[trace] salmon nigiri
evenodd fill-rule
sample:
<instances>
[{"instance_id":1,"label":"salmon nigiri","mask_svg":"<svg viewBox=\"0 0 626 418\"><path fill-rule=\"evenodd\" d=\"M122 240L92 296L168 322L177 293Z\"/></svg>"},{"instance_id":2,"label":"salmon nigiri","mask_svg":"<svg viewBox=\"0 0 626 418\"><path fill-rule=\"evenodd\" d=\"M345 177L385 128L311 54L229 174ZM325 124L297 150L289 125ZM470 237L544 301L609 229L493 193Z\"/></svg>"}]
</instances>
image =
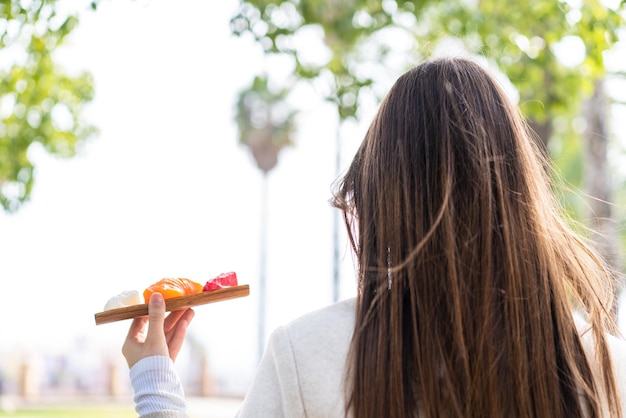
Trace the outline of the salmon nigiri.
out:
<instances>
[{"instance_id":1,"label":"salmon nigiri","mask_svg":"<svg viewBox=\"0 0 626 418\"><path fill-rule=\"evenodd\" d=\"M160 293L164 299L168 299L200 293L203 289L203 285L186 278L164 278L146 288L143 294L145 302L148 303L152 294L155 293Z\"/></svg>"}]
</instances>

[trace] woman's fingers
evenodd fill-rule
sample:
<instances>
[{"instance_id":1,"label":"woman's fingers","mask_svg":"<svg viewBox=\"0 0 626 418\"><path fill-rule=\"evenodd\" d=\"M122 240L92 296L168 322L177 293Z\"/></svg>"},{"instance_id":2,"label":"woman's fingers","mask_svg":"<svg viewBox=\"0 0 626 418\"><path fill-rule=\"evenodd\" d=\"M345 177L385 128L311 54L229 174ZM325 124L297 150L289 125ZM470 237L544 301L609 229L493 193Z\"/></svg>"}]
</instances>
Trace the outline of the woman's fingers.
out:
<instances>
[{"instance_id":1,"label":"woman's fingers","mask_svg":"<svg viewBox=\"0 0 626 418\"><path fill-rule=\"evenodd\" d=\"M126 360L129 368L133 366L139 360L144 357L142 353L144 345L148 323L148 317L140 317L134 319L129 329L129 331L122 347L122 353Z\"/></svg>"},{"instance_id":2,"label":"woman's fingers","mask_svg":"<svg viewBox=\"0 0 626 418\"><path fill-rule=\"evenodd\" d=\"M180 314L176 318L176 324L171 328L170 332L166 333L167 344L169 351L170 358L174 361L178 355L184 342L187 328L196 313L191 308L184 311L180 311Z\"/></svg>"},{"instance_id":3,"label":"woman's fingers","mask_svg":"<svg viewBox=\"0 0 626 418\"><path fill-rule=\"evenodd\" d=\"M127 335L127 339L131 339L138 342L142 342L145 340L146 330L147 330L148 318L144 316L145 317L140 317L134 318L132 322Z\"/></svg>"},{"instance_id":4,"label":"woman's fingers","mask_svg":"<svg viewBox=\"0 0 626 418\"><path fill-rule=\"evenodd\" d=\"M188 309L183 309L185 310L181 310L170 312L170 314L165 318L164 329L165 333L169 332L176 326L178 322Z\"/></svg>"}]
</instances>

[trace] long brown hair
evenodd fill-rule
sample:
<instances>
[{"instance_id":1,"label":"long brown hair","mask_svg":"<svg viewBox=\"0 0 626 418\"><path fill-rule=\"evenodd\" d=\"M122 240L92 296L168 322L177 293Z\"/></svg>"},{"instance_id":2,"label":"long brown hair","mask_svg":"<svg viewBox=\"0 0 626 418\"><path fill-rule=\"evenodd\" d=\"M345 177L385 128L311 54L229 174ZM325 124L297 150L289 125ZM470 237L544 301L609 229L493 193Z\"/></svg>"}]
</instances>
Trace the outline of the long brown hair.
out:
<instances>
[{"instance_id":1,"label":"long brown hair","mask_svg":"<svg viewBox=\"0 0 626 418\"><path fill-rule=\"evenodd\" d=\"M601 417L605 409L614 417L621 417L620 402L605 334L617 331L608 314L610 270L586 243L565 224L551 191L549 162L495 77L470 59L446 58L424 62L402 75L387 94L348 170L336 188L332 204L343 211L358 266L358 285L356 322L347 371L346 414L362 417L510 417ZM575 307L584 313L593 330L597 359L587 358L571 313ZM591 361L600 363L599 378L594 378Z\"/></svg>"}]
</instances>

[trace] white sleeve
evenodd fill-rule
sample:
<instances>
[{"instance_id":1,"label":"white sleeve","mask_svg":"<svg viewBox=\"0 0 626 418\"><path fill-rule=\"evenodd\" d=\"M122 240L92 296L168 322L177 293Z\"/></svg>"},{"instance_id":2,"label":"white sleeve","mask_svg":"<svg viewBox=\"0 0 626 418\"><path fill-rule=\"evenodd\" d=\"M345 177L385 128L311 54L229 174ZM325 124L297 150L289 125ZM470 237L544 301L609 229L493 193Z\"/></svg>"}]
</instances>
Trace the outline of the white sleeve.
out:
<instances>
[{"instance_id":1,"label":"white sleeve","mask_svg":"<svg viewBox=\"0 0 626 418\"><path fill-rule=\"evenodd\" d=\"M174 368L174 364L168 356L151 356L138 361L129 371L131 383L134 391L135 410L141 416L156 416L186 417L186 404L182 384ZM162 416L159 412L163 412Z\"/></svg>"}]
</instances>

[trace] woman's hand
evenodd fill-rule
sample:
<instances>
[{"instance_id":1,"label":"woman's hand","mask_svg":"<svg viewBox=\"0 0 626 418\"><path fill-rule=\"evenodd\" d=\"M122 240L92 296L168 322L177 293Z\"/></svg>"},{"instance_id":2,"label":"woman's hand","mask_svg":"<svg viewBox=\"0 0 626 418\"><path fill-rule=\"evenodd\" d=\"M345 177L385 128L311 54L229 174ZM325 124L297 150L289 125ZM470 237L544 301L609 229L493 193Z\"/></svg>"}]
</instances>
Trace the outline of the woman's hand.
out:
<instances>
[{"instance_id":1,"label":"woman's hand","mask_svg":"<svg viewBox=\"0 0 626 418\"><path fill-rule=\"evenodd\" d=\"M151 296L148 306L149 316L134 318L122 348L122 352L130 368L140 360L146 357L157 355L169 356L174 361L182 348L187 328L195 313L192 309L188 309L172 312L165 318L165 303L161 293L155 293Z\"/></svg>"}]
</instances>

